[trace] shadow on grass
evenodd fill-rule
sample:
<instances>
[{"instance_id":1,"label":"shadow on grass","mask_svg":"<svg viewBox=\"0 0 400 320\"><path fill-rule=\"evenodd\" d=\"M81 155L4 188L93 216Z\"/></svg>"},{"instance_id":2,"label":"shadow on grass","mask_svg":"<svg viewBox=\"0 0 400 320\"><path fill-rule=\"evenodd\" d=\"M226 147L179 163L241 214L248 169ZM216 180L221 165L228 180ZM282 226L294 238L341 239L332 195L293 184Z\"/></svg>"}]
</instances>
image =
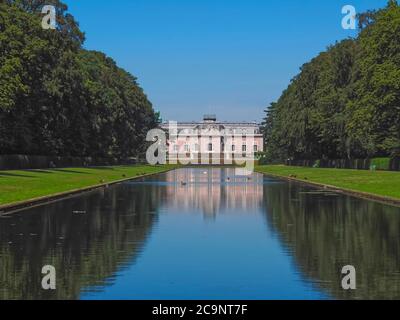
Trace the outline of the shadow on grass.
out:
<instances>
[{"instance_id":1,"label":"shadow on grass","mask_svg":"<svg viewBox=\"0 0 400 320\"><path fill-rule=\"evenodd\" d=\"M85 172L77 171L65 169L53 169L52 171L54 172L65 173L82 174L86 175L90 175L93 173Z\"/></svg>"},{"instance_id":2,"label":"shadow on grass","mask_svg":"<svg viewBox=\"0 0 400 320\"><path fill-rule=\"evenodd\" d=\"M45 170L33 169L29 170L21 170L21 171L29 173L40 173L49 174L53 174L53 172Z\"/></svg>"},{"instance_id":3,"label":"shadow on grass","mask_svg":"<svg viewBox=\"0 0 400 320\"><path fill-rule=\"evenodd\" d=\"M34 176L33 176L18 174L14 174L2 172L0 172L0 178L3 177L9 177L26 178L38 178Z\"/></svg>"}]
</instances>

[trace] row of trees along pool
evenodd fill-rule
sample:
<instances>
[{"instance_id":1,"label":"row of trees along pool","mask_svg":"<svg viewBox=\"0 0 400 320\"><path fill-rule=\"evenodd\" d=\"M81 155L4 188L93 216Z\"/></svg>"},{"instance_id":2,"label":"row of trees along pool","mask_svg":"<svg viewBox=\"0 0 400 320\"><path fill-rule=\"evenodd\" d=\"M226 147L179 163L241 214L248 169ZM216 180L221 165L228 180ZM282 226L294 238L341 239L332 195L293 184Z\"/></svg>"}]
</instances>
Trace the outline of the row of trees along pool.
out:
<instances>
[{"instance_id":1,"label":"row of trees along pool","mask_svg":"<svg viewBox=\"0 0 400 320\"><path fill-rule=\"evenodd\" d=\"M400 148L400 8L396 1L390 0L385 8L360 14L358 18L360 32L356 38L350 38L333 45L306 64L302 66L301 71L292 81L277 102L272 104L266 111L264 129L268 153L267 160L347 159L399 156Z\"/></svg>"},{"instance_id":2,"label":"row of trees along pool","mask_svg":"<svg viewBox=\"0 0 400 320\"><path fill-rule=\"evenodd\" d=\"M13 154L110 157L122 158L138 154L144 146L143 141L148 130L156 125L157 117L148 99L137 83L135 77L117 66L113 60L102 53L83 49L85 37L74 17L67 12L67 6L58 0L0 0L0 154ZM44 30L41 23L43 16L41 9L45 5L55 5L57 12L57 30Z\"/></svg>"}]
</instances>

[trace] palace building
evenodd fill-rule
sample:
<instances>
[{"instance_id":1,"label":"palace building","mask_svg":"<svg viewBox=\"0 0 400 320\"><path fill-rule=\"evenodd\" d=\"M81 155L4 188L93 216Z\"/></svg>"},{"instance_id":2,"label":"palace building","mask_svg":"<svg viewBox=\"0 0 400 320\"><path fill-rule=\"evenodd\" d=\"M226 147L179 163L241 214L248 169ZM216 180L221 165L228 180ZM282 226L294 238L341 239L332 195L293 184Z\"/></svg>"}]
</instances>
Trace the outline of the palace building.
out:
<instances>
[{"instance_id":1,"label":"palace building","mask_svg":"<svg viewBox=\"0 0 400 320\"><path fill-rule=\"evenodd\" d=\"M181 122L183 123L171 122L164 123L160 126L167 134L167 149L168 159L180 159L184 158L193 163L206 163L211 161L215 164L222 163L229 163L235 160L252 157L259 152L264 152L264 143L263 136L260 129L260 125L255 122L224 122L218 121L216 115L205 115L202 122Z\"/></svg>"}]
</instances>

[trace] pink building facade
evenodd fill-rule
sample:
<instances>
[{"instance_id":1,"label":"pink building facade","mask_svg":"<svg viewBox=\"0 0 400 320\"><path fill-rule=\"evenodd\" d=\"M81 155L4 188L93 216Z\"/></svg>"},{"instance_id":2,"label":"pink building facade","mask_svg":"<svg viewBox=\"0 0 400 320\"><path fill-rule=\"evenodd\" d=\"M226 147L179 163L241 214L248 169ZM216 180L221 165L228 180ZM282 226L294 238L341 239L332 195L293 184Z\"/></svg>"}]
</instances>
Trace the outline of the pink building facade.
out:
<instances>
[{"instance_id":1,"label":"pink building facade","mask_svg":"<svg viewBox=\"0 0 400 320\"><path fill-rule=\"evenodd\" d=\"M216 116L209 115L204 117L202 122L175 123L173 122L164 123L161 127L167 134L167 151L168 159L185 159L189 162L196 163L229 164L238 160L251 157L255 159L256 153L264 151L264 142L260 127L257 123L243 122L218 122Z\"/></svg>"}]
</instances>

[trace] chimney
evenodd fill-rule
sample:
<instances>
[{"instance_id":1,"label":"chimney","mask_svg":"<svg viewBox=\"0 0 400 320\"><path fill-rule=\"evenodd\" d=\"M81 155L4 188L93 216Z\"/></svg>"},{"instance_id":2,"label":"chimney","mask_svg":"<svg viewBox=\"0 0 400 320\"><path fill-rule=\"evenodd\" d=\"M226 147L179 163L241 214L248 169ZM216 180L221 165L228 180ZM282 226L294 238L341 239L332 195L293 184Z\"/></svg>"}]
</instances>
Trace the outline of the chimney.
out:
<instances>
[{"instance_id":1,"label":"chimney","mask_svg":"<svg viewBox=\"0 0 400 320\"><path fill-rule=\"evenodd\" d=\"M205 121L203 122L210 123L214 123L218 120L217 119L216 115L212 115L208 114L209 115L204 115L203 120Z\"/></svg>"}]
</instances>

